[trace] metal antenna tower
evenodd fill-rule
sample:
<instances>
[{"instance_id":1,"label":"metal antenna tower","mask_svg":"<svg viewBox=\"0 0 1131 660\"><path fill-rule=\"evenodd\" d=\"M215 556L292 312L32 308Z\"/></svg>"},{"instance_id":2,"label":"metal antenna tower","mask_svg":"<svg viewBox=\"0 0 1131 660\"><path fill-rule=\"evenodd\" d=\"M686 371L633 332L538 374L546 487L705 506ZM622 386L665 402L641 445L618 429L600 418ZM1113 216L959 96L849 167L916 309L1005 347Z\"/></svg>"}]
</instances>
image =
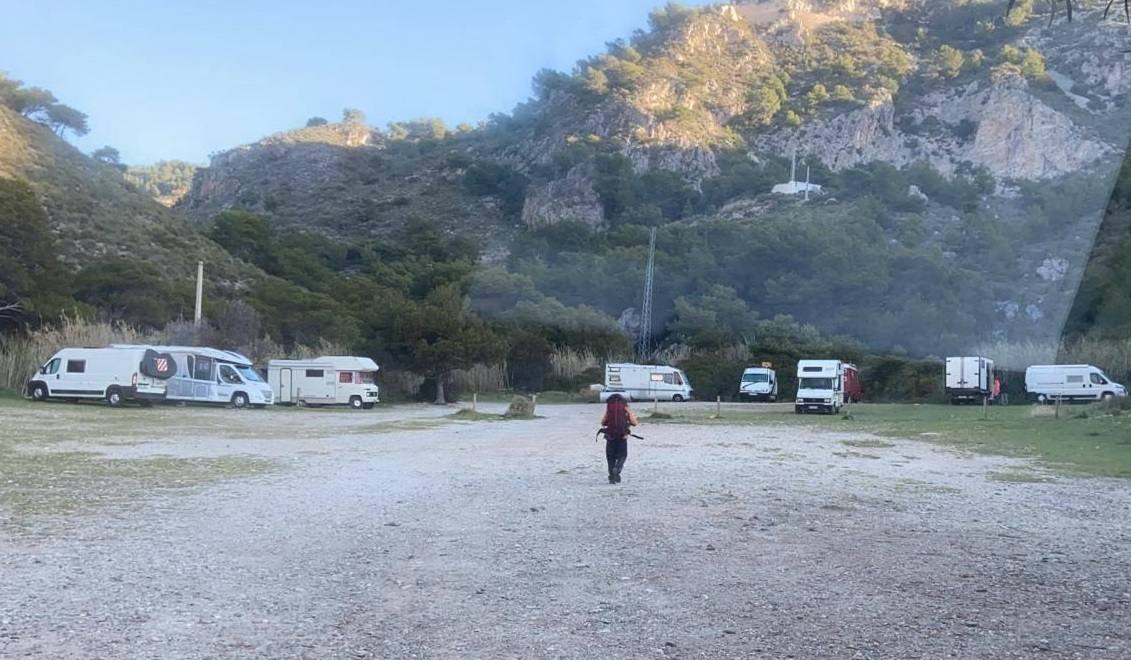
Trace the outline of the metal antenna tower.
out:
<instances>
[{"instance_id":1,"label":"metal antenna tower","mask_svg":"<svg viewBox=\"0 0 1131 660\"><path fill-rule=\"evenodd\" d=\"M655 255L657 230L653 226L650 236L649 255L646 270L640 324L640 331L637 346L638 363L645 363L650 356L651 344L652 317L653 299L653 287L655 267Z\"/></svg>"}]
</instances>

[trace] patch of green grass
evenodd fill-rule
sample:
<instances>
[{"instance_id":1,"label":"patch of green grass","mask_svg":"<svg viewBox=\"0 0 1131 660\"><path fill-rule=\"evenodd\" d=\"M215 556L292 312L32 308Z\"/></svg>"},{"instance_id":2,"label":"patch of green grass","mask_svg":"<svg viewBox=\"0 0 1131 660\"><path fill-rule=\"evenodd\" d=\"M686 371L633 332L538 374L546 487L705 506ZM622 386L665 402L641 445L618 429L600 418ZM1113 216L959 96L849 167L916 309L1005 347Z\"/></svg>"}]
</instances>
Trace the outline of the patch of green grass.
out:
<instances>
[{"instance_id":1,"label":"patch of green grass","mask_svg":"<svg viewBox=\"0 0 1131 660\"><path fill-rule=\"evenodd\" d=\"M1030 406L991 407L986 420L980 407L936 405L863 404L851 406L852 420L820 415L796 415L790 410L757 410L725 409L723 420L710 419L714 411L689 409L676 412L671 420L648 420L656 423L797 426L830 431L858 431L883 437L914 439L977 453L1037 459L1042 465L1062 472L1105 477L1131 478L1131 415L1091 415L1077 418L1074 413L1085 409L1072 407L1062 411L1059 420L1046 410L1036 415Z\"/></svg>"},{"instance_id":2,"label":"patch of green grass","mask_svg":"<svg viewBox=\"0 0 1131 660\"><path fill-rule=\"evenodd\" d=\"M279 469L279 464L267 459L245 456L231 456L208 458L179 458L164 456L144 458L106 458L94 452L29 451L0 445L0 511L7 522L19 527L27 524L31 515L76 514L107 506L139 506L148 498L237 478L266 474Z\"/></svg>"},{"instance_id":3,"label":"patch of green grass","mask_svg":"<svg viewBox=\"0 0 1131 660\"><path fill-rule=\"evenodd\" d=\"M20 405L27 402L24 398L18 391L10 389L0 389L0 406L7 405Z\"/></svg>"},{"instance_id":4,"label":"patch of green grass","mask_svg":"<svg viewBox=\"0 0 1131 660\"><path fill-rule=\"evenodd\" d=\"M464 408L446 417L448 418L461 421L503 421L509 418L501 414L489 413L485 413L473 410L469 408Z\"/></svg>"},{"instance_id":5,"label":"patch of green grass","mask_svg":"<svg viewBox=\"0 0 1131 660\"><path fill-rule=\"evenodd\" d=\"M1018 470L1011 470L1007 471L991 472L987 477L993 481L1013 483L1049 483L1056 480L1051 477L1033 472Z\"/></svg>"},{"instance_id":6,"label":"patch of green grass","mask_svg":"<svg viewBox=\"0 0 1131 660\"><path fill-rule=\"evenodd\" d=\"M895 447L895 444L877 439L865 439L863 440L849 440L841 441L841 444L849 447L858 448L874 448L878 449Z\"/></svg>"}]
</instances>

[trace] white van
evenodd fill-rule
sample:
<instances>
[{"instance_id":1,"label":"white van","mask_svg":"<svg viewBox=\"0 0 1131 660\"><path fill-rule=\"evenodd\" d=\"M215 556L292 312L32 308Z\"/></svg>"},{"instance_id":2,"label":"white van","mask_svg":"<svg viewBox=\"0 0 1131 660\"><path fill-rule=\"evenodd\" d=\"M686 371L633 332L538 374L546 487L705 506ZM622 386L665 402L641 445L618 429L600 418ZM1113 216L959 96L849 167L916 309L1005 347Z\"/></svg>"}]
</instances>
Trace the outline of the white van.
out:
<instances>
[{"instance_id":1,"label":"white van","mask_svg":"<svg viewBox=\"0 0 1131 660\"><path fill-rule=\"evenodd\" d=\"M267 384L255 370L251 361L238 353L203 347L157 346L151 348L172 357L176 365L176 373L168 382L167 401L180 403L225 404L242 409L250 406L262 408L272 403L273 395Z\"/></svg>"},{"instance_id":2,"label":"white van","mask_svg":"<svg viewBox=\"0 0 1131 660\"><path fill-rule=\"evenodd\" d=\"M36 402L50 399L79 400L104 400L115 408L127 400L147 404L165 399L168 383L175 369L171 356L161 354L149 347L109 347L104 348L67 348L60 351L44 364L27 383L27 395Z\"/></svg>"},{"instance_id":3,"label":"white van","mask_svg":"<svg viewBox=\"0 0 1131 660\"><path fill-rule=\"evenodd\" d=\"M1042 403L1059 400L1064 401L1095 401L1115 397L1127 396L1126 386L1114 382L1099 368L1089 365L1039 365L1030 367L1026 370L1025 383L1027 395L1030 400Z\"/></svg>"},{"instance_id":4,"label":"white van","mask_svg":"<svg viewBox=\"0 0 1131 660\"><path fill-rule=\"evenodd\" d=\"M950 397L952 404L978 402L987 397L992 397L995 376L993 360L982 357L947 357L945 364L945 383L946 393Z\"/></svg>"},{"instance_id":5,"label":"white van","mask_svg":"<svg viewBox=\"0 0 1131 660\"><path fill-rule=\"evenodd\" d=\"M763 401L776 402L778 397L778 382L775 371L770 368L752 367L746 369L743 374L739 386L739 399L746 401Z\"/></svg>"},{"instance_id":6,"label":"white van","mask_svg":"<svg viewBox=\"0 0 1131 660\"><path fill-rule=\"evenodd\" d=\"M268 382L278 404L312 406L335 405L347 405L354 409L372 409L379 400L379 389L375 381L379 366L370 358L346 356L326 356L311 360L271 360L268 366Z\"/></svg>"},{"instance_id":7,"label":"white van","mask_svg":"<svg viewBox=\"0 0 1131 660\"><path fill-rule=\"evenodd\" d=\"M673 367L621 363L606 365L604 389L601 394L601 400L605 401L614 394L619 394L631 401L650 401L657 400L679 402L692 400L693 390L685 372Z\"/></svg>"}]
</instances>

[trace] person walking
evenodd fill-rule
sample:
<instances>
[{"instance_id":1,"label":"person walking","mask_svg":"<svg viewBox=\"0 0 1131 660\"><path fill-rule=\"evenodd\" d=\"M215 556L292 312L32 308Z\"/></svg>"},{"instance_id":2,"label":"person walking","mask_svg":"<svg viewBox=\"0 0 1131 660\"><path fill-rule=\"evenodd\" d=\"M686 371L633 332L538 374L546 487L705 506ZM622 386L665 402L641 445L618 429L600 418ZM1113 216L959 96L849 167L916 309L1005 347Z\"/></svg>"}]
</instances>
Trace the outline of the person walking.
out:
<instances>
[{"instance_id":1,"label":"person walking","mask_svg":"<svg viewBox=\"0 0 1131 660\"><path fill-rule=\"evenodd\" d=\"M1001 404L1002 402L1002 383L1000 377L995 376L992 388L992 399L994 403Z\"/></svg>"},{"instance_id":2,"label":"person walking","mask_svg":"<svg viewBox=\"0 0 1131 660\"><path fill-rule=\"evenodd\" d=\"M608 398L605 414L602 419L602 430L606 438L606 457L608 465L608 478L610 484L617 484L621 482L621 472L627 457L627 441L633 427L638 426L638 420L629 407L627 401L622 395L614 394Z\"/></svg>"}]
</instances>

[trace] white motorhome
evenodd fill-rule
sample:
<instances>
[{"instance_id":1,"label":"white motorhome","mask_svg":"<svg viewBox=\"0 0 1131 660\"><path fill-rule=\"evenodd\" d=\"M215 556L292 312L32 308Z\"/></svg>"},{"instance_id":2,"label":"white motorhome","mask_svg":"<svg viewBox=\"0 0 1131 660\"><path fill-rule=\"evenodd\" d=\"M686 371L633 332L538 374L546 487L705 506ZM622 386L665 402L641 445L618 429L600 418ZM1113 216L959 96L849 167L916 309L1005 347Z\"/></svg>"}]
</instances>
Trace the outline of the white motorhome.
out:
<instances>
[{"instance_id":1,"label":"white motorhome","mask_svg":"<svg viewBox=\"0 0 1131 660\"><path fill-rule=\"evenodd\" d=\"M776 402L778 397L778 382L776 373L772 368L756 367L746 368L743 374L739 386L739 398L748 401L765 401Z\"/></svg>"},{"instance_id":2,"label":"white motorhome","mask_svg":"<svg viewBox=\"0 0 1131 660\"><path fill-rule=\"evenodd\" d=\"M176 373L168 382L166 401L179 403L224 404L241 409L251 406L261 408L271 404L273 397L271 390L257 372L248 358L238 353L203 347L165 346L153 346L154 350L172 357L176 365Z\"/></svg>"},{"instance_id":3,"label":"white motorhome","mask_svg":"<svg viewBox=\"0 0 1131 660\"><path fill-rule=\"evenodd\" d=\"M115 408L126 401L136 401L145 405L165 399L168 379L172 377L175 367L170 356L161 354L148 347L107 347L103 348L67 348L58 352L40 368L27 384L27 395L34 400L62 399L71 401L102 399Z\"/></svg>"},{"instance_id":4,"label":"white motorhome","mask_svg":"<svg viewBox=\"0 0 1131 660\"><path fill-rule=\"evenodd\" d=\"M685 372L673 367L621 363L606 365L604 389L601 394L601 400L605 401L614 394L619 394L631 401L650 401L657 400L679 402L692 400L693 390Z\"/></svg>"},{"instance_id":5,"label":"white motorhome","mask_svg":"<svg viewBox=\"0 0 1131 660\"><path fill-rule=\"evenodd\" d=\"M800 360L797 367L798 389L795 404L795 413L803 414L809 411L823 412L836 415L845 404L862 400L863 393L860 384L859 371L855 365L835 360Z\"/></svg>"},{"instance_id":6,"label":"white motorhome","mask_svg":"<svg viewBox=\"0 0 1131 660\"><path fill-rule=\"evenodd\" d=\"M1128 396L1126 386L1114 382L1099 368L1089 365L1038 365L1029 367L1026 371L1025 385L1028 398L1039 403L1045 403L1059 400L1067 402L1076 401L1094 401L1116 397Z\"/></svg>"},{"instance_id":7,"label":"white motorhome","mask_svg":"<svg viewBox=\"0 0 1131 660\"><path fill-rule=\"evenodd\" d=\"M312 406L337 405L347 405L355 409L371 409L379 400L379 389L376 383L376 377L379 367L372 359L363 357L326 356L311 360L271 360L268 366L268 381L278 404Z\"/></svg>"},{"instance_id":8,"label":"white motorhome","mask_svg":"<svg viewBox=\"0 0 1131 660\"><path fill-rule=\"evenodd\" d=\"M978 402L993 395L993 388L995 376L994 369L994 360L982 357L948 357L945 364L946 368L945 383L946 392L953 404L968 402Z\"/></svg>"}]
</instances>

